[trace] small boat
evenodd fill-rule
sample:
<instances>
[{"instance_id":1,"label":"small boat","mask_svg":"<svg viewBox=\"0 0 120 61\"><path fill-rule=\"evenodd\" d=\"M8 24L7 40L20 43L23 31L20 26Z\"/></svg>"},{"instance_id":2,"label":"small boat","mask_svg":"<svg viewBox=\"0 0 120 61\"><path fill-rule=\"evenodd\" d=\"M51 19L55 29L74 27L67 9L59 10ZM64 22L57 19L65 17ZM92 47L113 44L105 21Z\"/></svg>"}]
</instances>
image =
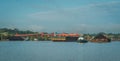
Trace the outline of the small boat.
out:
<instances>
[{"instance_id":1,"label":"small boat","mask_svg":"<svg viewBox=\"0 0 120 61\"><path fill-rule=\"evenodd\" d=\"M77 41L77 42L82 43L86 43L89 42L82 37L79 37Z\"/></svg>"}]
</instances>

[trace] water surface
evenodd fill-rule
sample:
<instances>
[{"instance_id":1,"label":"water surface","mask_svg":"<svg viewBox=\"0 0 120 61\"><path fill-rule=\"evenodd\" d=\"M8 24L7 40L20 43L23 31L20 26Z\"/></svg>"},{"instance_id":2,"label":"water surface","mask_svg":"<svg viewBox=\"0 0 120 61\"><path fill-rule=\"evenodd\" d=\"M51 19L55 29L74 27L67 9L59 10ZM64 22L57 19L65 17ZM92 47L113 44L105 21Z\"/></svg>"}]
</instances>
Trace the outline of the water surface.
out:
<instances>
[{"instance_id":1,"label":"water surface","mask_svg":"<svg viewBox=\"0 0 120 61\"><path fill-rule=\"evenodd\" d=\"M7 41L5 42L0 42L0 61L120 61L120 42L103 43L89 43L91 42L83 44L82 44L74 42L58 42L44 41L46 42L38 41Z\"/></svg>"}]
</instances>

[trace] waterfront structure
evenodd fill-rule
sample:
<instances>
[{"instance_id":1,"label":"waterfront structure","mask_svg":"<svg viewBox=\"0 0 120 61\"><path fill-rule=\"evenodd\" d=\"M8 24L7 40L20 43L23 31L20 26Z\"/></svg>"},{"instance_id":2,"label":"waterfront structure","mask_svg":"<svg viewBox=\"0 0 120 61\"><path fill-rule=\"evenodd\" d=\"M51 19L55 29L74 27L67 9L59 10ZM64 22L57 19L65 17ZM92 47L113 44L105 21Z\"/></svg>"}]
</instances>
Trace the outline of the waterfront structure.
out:
<instances>
[{"instance_id":1,"label":"waterfront structure","mask_svg":"<svg viewBox=\"0 0 120 61\"><path fill-rule=\"evenodd\" d=\"M28 37L30 41L31 40L35 40L33 39L37 40L35 39L40 40L52 40L54 38L55 40L55 38L62 39L62 40L66 37L79 37L81 35L77 33L53 33L55 32L52 33L42 32L38 34L20 34L16 33L14 36L20 37L24 37L24 38ZM60 38L58 38L58 37L59 37Z\"/></svg>"}]
</instances>

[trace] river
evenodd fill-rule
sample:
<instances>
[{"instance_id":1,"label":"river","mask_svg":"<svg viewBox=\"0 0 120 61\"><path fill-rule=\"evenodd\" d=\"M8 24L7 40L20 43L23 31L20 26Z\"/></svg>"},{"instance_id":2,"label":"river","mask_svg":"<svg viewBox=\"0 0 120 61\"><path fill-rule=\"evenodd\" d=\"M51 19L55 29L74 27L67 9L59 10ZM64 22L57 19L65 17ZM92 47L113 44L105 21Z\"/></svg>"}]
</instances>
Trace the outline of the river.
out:
<instances>
[{"instance_id":1,"label":"river","mask_svg":"<svg viewBox=\"0 0 120 61\"><path fill-rule=\"evenodd\" d=\"M0 43L0 61L120 61L120 42L115 41L117 42L103 43L90 43L90 42L82 44L81 43L71 42L59 42L43 41L3 41L1 42Z\"/></svg>"}]
</instances>

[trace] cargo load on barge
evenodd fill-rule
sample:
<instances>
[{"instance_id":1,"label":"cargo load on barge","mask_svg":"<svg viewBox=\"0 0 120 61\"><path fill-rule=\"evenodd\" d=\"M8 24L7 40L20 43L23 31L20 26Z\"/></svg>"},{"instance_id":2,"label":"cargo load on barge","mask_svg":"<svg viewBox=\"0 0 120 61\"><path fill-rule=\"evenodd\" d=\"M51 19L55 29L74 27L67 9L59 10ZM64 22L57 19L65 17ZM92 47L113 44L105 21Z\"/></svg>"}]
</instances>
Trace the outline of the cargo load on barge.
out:
<instances>
[{"instance_id":1,"label":"cargo load on barge","mask_svg":"<svg viewBox=\"0 0 120 61\"><path fill-rule=\"evenodd\" d=\"M78 38L79 37L53 37L50 39L54 42L77 42Z\"/></svg>"},{"instance_id":2,"label":"cargo load on barge","mask_svg":"<svg viewBox=\"0 0 120 61\"><path fill-rule=\"evenodd\" d=\"M93 42L102 42L100 43L105 42L112 42L110 41L112 40L103 34L101 33L97 35L90 41Z\"/></svg>"}]
</instances>

